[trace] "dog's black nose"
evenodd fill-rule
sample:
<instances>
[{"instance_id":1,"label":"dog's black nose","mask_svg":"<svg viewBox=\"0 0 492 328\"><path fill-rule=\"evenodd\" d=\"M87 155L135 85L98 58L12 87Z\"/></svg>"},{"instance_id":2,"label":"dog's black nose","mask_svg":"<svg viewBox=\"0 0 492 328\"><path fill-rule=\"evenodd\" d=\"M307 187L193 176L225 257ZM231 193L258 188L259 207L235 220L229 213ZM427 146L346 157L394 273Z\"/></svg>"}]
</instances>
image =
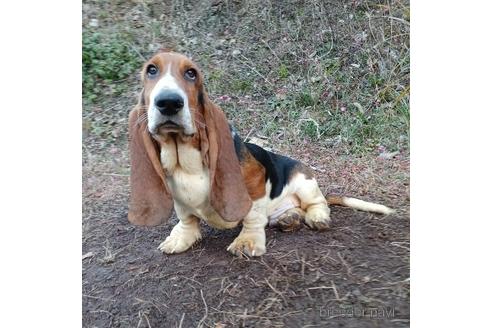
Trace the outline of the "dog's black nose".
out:
<instances>
[{"instance_id":1,"label":"dog's black nose","mask_svg":"<svg viewBox=\"0 0 492 328\"><path fill-rule=\"evenodd\" d=\"M154 100L154 104L161 114L168 116L177 114L183 107L184 101L182 97L178 94L172 91L163 91L158 94Z\"/></svg>"}]
</instances>

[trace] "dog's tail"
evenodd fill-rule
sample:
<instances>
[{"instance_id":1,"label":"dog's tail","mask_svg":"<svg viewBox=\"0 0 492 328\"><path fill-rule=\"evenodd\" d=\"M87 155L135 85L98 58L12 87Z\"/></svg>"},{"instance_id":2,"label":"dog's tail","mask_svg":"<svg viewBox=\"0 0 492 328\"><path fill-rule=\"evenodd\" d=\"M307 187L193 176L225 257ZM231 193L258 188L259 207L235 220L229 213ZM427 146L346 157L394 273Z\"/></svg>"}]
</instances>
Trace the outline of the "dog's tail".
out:
<instances>
[{"instance_id":1,"label":"dog's tail","mask_svg":"<svg viewBox=\"0 0 492 328\"><path fill-rule=\"evenodd\" d=\"M343 206L363 211L372 212L387 215L391 214L395 212L394 210L383 205L364 201L356 198L332 195L328 195L326 198L329 205L336 205Z\"/></svg>"}]
</instances>

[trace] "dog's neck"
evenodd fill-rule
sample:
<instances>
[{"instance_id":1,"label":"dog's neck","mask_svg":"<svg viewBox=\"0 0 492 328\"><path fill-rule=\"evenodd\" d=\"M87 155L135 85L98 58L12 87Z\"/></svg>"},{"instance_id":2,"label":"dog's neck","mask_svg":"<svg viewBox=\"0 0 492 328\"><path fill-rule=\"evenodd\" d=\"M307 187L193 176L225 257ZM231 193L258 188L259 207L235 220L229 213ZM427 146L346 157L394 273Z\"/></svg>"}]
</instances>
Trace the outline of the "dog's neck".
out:
<instances>
[{"instance_id":1,"label":"dog's neck","mask_svg":"<svg viewBox=\"0 0 492 328\"><path fill-rule=\"evenodd\" d=\"M187 136L176 133L169 133L167 134L155 137L161 150L160 158L161 160L161 164L167 176L173 175L176 170L184 171L189 174L201 174L203 170L203 162L200 150L200 142L198 133L193 136Z\"/></svg>"}]
</instances>

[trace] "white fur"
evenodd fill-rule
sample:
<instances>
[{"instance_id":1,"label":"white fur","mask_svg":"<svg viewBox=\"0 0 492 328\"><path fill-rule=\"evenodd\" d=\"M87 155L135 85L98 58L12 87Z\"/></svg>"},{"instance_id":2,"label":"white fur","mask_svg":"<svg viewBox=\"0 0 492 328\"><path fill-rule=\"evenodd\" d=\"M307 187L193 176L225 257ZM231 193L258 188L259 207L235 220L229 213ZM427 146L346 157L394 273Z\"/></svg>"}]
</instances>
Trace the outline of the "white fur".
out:
<instances>
[{"instance_id":1,"label":"white fur","mask_svg":"<svg viewBox=\"0 0 492 328\"><path fill-rule=\"evenodd\" d=\"M281 195L272 200L268 203L267 212L269 218L274 219L280 215L277 210L285 201L292 197L296 197L300 203L300 207L307 212L306 213L304 220L311 228L318 228L322 225L328 225L330 221L330 211L326 200L318 186L317 182L314 178L310 179L306 178L305 174L299 173L292 177L287 185L283 189Z\"/></svg>"},{"instance_id":2,"label":"white fur","mask_svg":"<svg viewBox=\"0 0 492 328\"><path fill-rule=\"evenodd\" d=\"M289 210L293 208L300 207L300 202L297 196L293 195L289 195L291 196L286 196L282 201L273 211L271 210L268 214L269 221L272 220L276 220L284 213Z\"/></svg>"},{"instance_id":3,"label":"white fur","mask_svg":"<svg viewBox=\"0 0 492 328\"><path fill-rule=\"evenodd\" d=\"M190 247L197 241L201 239L201 234L200 229L199 222L198 218L191 216L183 217L180 221L172 230L170 235L159 245L158 249L164 252L169 254L182 252L186 250Z\"/></svg>"},{"instance_id":4,"label":"white fur","mask_svg":"<svg viewBox=\"0 0 492 328\"><path fill-rule=\"evenodd\" d=\"M216 212L210 204L209 199L210 188L209 171L208 167L203 165L200 151L192 147L189 143L172 141L164 144L161 148L161 162L167 175L166 180L174 201L175 208L179 208L178 219L192 215L204 220L210 225L219 229L228 229L237 226L238 222L229 222L222 219ZM179 152L179 156L175 155Z\"/></svg>"},{"instance_id":5,"label":"white fur","mask_svg":"<svg viewBox=\"0 0 492 328\"><path fill-rule=\"evenodd\" d=\"M342 200L345 206L359 210L378 213L386 215L392 214L395 211L383 205L364 201L359 199L347 197L343 197Z\"/></svg>"},{"instance_id":6,"label":"white fur","mask_svg":"<svg viewBox=\"0 0 492 328\"><path fill-rule=\"evenodd\" d=\"M159 93L165 90L173 91L181 96L184 101L183 109L175 115L173 115L172 120L183 127L185 135L190 135L196 132L196 130L192 120L192 115L189 106L189 101L187 95L177 82L175 77L171 74L171 64L169 64L165 73L156 84L152 90L150 96L150 103L148 109L148 128L151 133L155 134L159 125L171 118L161 114L155 106L154 100Z\"/></svg>"}]
</instances>

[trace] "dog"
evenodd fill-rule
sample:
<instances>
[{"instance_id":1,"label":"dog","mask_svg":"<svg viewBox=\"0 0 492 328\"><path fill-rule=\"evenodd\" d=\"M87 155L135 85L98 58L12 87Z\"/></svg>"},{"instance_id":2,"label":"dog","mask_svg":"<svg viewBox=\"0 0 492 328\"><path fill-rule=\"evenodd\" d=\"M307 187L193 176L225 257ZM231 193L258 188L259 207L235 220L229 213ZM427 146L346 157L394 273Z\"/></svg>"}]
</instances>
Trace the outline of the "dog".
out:
<instances>
[{"instance_id":1,"label":"dog","mask_svg":"<svg viewBox=\"0 0 492 328\"><path fill-rule=\"evenodd\" d=\"M170 234L158 247L164 253L171 254L184 252L201 239L200 220L217 229L231 229L241 224L242 228L239 234L226 250L235 255L262 256L266 251L265 227L270 224L288 232L297 229L303 220L311 229L326 230L330 223L330 205L339 205L388 215L393 211L385 206L347 197L331 196L327 198L322 193L310 168L298 161L266 150L255 144L244 142L233 127L229 124L223 111L209 99L205 89L203 76L196 64L182 54L164 51L157 54L145 63L141 75L143 86L137 105L129 114L129 145L131 170L130 181L130 200L128 218L132 224L153 226L160 224L170 217L174 208L179 221L173 228Z\"/></svg>"}]
</instances>

